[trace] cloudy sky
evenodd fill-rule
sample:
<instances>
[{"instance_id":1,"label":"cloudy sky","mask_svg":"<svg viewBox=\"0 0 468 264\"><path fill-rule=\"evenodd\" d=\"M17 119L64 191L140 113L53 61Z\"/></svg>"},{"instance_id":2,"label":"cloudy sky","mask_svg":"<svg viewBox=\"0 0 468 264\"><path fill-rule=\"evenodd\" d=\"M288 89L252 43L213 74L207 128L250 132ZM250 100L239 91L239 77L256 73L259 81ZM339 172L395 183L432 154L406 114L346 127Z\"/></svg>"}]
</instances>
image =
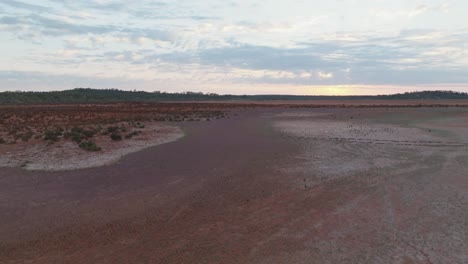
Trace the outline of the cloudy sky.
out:
<instances>
[{"instance_id":1,"label":"cloudy sky","mask_svg":"<svg viewBox=\"0 0 468 264\"><path fill-rule=\"evenodd\" d=\"M123 1L91 0L0 0L0 91L13 90L59 90L82 87L172 91L195 91L240 94L379 94L418 90L447 89L468 92L468 1L464 0L331 0L327 1L299 0L243 0L231 1L197 0Z\"/></svg>"}]
</instances>

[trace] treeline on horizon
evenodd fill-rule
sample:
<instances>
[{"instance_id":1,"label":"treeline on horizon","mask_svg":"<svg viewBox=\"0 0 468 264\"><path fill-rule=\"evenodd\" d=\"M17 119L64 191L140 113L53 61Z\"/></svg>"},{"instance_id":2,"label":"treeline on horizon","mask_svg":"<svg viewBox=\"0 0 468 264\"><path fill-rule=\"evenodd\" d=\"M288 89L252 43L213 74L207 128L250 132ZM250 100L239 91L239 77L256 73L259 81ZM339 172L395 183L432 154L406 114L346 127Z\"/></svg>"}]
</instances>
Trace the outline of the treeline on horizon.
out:
<instances>
[{"instance_id":1,"label":"treeline on horizon","mask_svg":"<svg viewBox=\"0 0 468 264\"><path fill-rule=\"evenodd\" d=\"M115 89L103 89L77 88L71 90L43 92L28 92L16 91L0 92L0 104L59 103L86 103L109 102L146 102L169 101L211 101L234 100L327 100L352 100L375 99L411 99L415 100L444 99L468 99L468 93L464 93L451 91L431 91L411 92L388 95L364 96L319 96L297 95L221 95L213 93L187 92L180 93L133 91L126 91Z\"/></svg>"}]
</instances>

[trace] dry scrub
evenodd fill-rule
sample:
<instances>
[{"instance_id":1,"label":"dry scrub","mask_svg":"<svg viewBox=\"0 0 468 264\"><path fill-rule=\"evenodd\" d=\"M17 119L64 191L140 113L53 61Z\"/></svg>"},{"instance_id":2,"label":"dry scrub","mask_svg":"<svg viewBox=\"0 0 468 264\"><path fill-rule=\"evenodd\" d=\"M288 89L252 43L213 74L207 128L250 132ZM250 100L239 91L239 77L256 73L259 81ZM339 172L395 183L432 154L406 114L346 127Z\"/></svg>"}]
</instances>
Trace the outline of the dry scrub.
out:
<instances>
[{"instance_id":1,"label":"dry scrub","mask_svg":"<svg viewBox=\"0 0 468 264\"><path fill-rule=\"evenodd\" d=\"M20 143L13 145L5 146L0 157L0 167L21 167L30 170L68 170L95 167L109 164L117 161L127 154L141 150L145 148L173 141L183 136L183 132L178 127L163 125L155 123L148 124L130 139L118 140L114 140L106 135L100 135L94 136L92 141L85 140L79 144L70 140L62 140L58 142L54 142L40 141L33 144L24 143ZM93 146L86 144L90 142L95 143L98 149L88 149L82 145Z\"/></svg>"}]
</instances>

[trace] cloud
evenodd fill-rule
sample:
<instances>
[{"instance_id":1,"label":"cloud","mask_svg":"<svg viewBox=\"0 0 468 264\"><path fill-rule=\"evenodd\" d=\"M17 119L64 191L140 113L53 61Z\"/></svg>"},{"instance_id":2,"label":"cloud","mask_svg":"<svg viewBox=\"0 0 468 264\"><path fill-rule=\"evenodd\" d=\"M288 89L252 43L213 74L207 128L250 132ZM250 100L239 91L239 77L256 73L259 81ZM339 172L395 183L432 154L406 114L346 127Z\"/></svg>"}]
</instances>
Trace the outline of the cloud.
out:
<instances>
[{"instance_id":1,"label":"cloud","mask_svg":"<svg viewBox=\"0 0 468 264\"><path fill-rule=\"evenodd\" d=\"M345 24L325 4L300 1L288 3L269 3L267 9L262 2L254 6L240 2L226 3L162 0L158 1L144 0L138 2L97 0L74 1L70 0L46 0L39 2L12 0L0 1L0 40L8 46L3 54L0 70L10 70L13 61L15 69L26 71L38 68L58 84L66 79L87 82L83 76L105 76L110 79L121 80L123 75L144 81L162 80L177 83L208 85L233 83L246 85L250 83L270 85L344 85L348 84L399 85L429 84L434 82L453 83L466 82L463 72L468 72L468 56L467 52L468 32L465 27L455 27L457 19L444 21L445 28L434 29L438 24L429 20L437 11L439 16L444 12L453 11L449 5L431 1L420 4L398 2L386 7L382 3L364 4L349 9L356 18ZM37 74L29 73L32 79L47 82ZM375 8L372 15L368 15L369 5ZM63 74L62 80L50 73ZM258 13L258 8L265 8L265 13ZM284 6L290 6L292 11L286 10ZM72 78L75 71L77 79Z\"/></svg>"},{"instance_id":2,"label":"cloud","mask_svg":"<svg viewBox=\"0 0 468 264\"><path fill-rule=\"evenodd\" d=\"M89 34L87 33L102 34L115 32L116 28L112 26L88 25L75 23L71 23L57 19L49 18L34 14L23 16L6 16L0 17L0 25L4 25L9 26L10 31L12 29L25 32L30 31L37 31L46 36L59 36L77 34Z\"/></svg>"},{"instance_id":3,"label":"cloud","mask_svg":"<svg viewBox=\"0 0 468 264\"><path fill-rule=\"evenodd\" d=\"M323 80L328 79L332 79L334 75L332 74L334 73L329 72L325 72L319 71L318 74L319 79Z\"/></svg>"},{"instance_id":4,"label":"cloud","mask_svg":"<svg viewBox=\"0 0 468 264\"><path fill-rule=\"evenodd\" d=\"M51 18L34 14L22 16L4 16L0 17L0 30L3 29L5 31L14 32L20 36L26 36L32 34L40 34L44 36L60 37L72 35L87 35L91 34L99 36L107 36L112 35L127 38L133 42L140 42L142 37L153 40L168 41L173 40L174 34L167 31L156 29L140 28L128 27L124 28L112 25L102 25L96 24L90 25L76 22L74 23L55 18Z\"/></svg>"},{"instance_id":5,"label":"cloud","mask_svg":"<svg viewBox=\"0 0 468 264\"><path fill-rule=\"evenodd\" d=\"M119 1L107 1L85 0L77 1L71 0L51 0L51 1L64 6L68 8L69 9L94 9L104 11L114 11L112 12L123 10L125 9L125 2Z\"/></svg>"},{"instance_id":6,"label":"cloud","mask_svg":"<svg viewBox=\"0 0 468 264\"><path fill-rule=\"evenodd\" d=\"M2 5L10 7L17 9L19 9L36 12L45 12L50 10L52 8L39 5L31 4L20 1L10 0L2 0L0 3L0 5Z\"/></svg>"},{"instance_id":7,"label":"cloud","mask_svg":"<svg viewBox=\"0 0 468 264\"><path fill-rule=\"evenodd\" d=\"M426 4L421 4L412 10L408 12L407 16L409 17L413 17L421 14L429 10L430 7Z\"/></svg>"},{"instance_id":8,"label":"cloud","mask_svg":"<svg viewBox=\"0 0 468 264\"><path fill-rule=\"evenodd\" d=\"M408 19L412 19L426 14L430 12L441 12L448 13L450 5L448 3L432 4L422 3L409 9L371 9L370 12L374 17L381 19L389 20Z\"/></svg>"},{"instance_id":9,"label":"cloud","mask_svg":"<svg viewBox=\"0 0 468 264\"><path fill-rule=\"evenodd\" d=\"M164 49L157 51L151 48L135 50L134 49L99 52L83 52L78 54L75 59L64 56L63 60L77 63L83 60L112 65L117 64L140 65L151 68L156 72L178 71L188 75L199 74L197 78L209 81L222 79L227 82L254 83L332 84L336 85L351 84L427 84L432 82L457 83L468 80L463 73L468 69L468 58L463 46L468 35L462 32L451 34L445 34L441 42L435 41L422 44L414 39L418 36L430 34L437 35L437 31L416 30L401 32L392 36L375 36L359 35L355 36L358 41L325 41L297 43L296 47L272 47L233 42L223 47L206 47L193 50L164 52ZM56 63L60 61L55 57L45 55ZM72 49L66 54L73 54L77 51ZM450 38L450 43L445 42Z\"/></svg>"}]
</instances>

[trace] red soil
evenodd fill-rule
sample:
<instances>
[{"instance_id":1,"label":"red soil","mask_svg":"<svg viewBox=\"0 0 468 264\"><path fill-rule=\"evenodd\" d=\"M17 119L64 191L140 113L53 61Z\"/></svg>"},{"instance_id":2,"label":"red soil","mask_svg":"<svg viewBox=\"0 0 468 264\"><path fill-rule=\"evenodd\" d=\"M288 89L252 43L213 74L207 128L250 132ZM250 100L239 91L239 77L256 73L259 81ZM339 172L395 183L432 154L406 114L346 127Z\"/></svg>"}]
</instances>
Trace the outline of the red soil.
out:
<instances>
[{"instance_id":1,"label":"red soil","mask_svg":"<svg viewBox=\"0 0 468 264\"><path fill-rule=\"evenodd\" d=\"M0 174L0 263L295 263L463 263L467 255L466 215L463 211L467 202L466 191L468 187L466 178L457 174L468 171L465 167L457 167L446 177L438 174L440 153L432 157L436 161L413 155L418 152L410 149L392 149L389 153L400 160L402 153L408 156L408 162L401 168L381 170L374 168L358 175L344 175L326 180L319 178L318 172L295 172L291 170L304 165L303 147L312 141L282 134L271 127L271 115L290 110L278 109L235 110L236 116L211 122L187 122L179 124L186 134L181 140L130 154L119 163L99 168L62 172L32 172L19 169L1 169ZM331 111L341 118L346 118L350 110L320 109L315 111ZM449 189L456 182L460 192ZM330 142L330 147L342 144ZM397 176L398 169L406 170ZM366 149L353 148L365 153ZM352 156L353 151L342 154Z\"/></svg>"}]
</instances>

